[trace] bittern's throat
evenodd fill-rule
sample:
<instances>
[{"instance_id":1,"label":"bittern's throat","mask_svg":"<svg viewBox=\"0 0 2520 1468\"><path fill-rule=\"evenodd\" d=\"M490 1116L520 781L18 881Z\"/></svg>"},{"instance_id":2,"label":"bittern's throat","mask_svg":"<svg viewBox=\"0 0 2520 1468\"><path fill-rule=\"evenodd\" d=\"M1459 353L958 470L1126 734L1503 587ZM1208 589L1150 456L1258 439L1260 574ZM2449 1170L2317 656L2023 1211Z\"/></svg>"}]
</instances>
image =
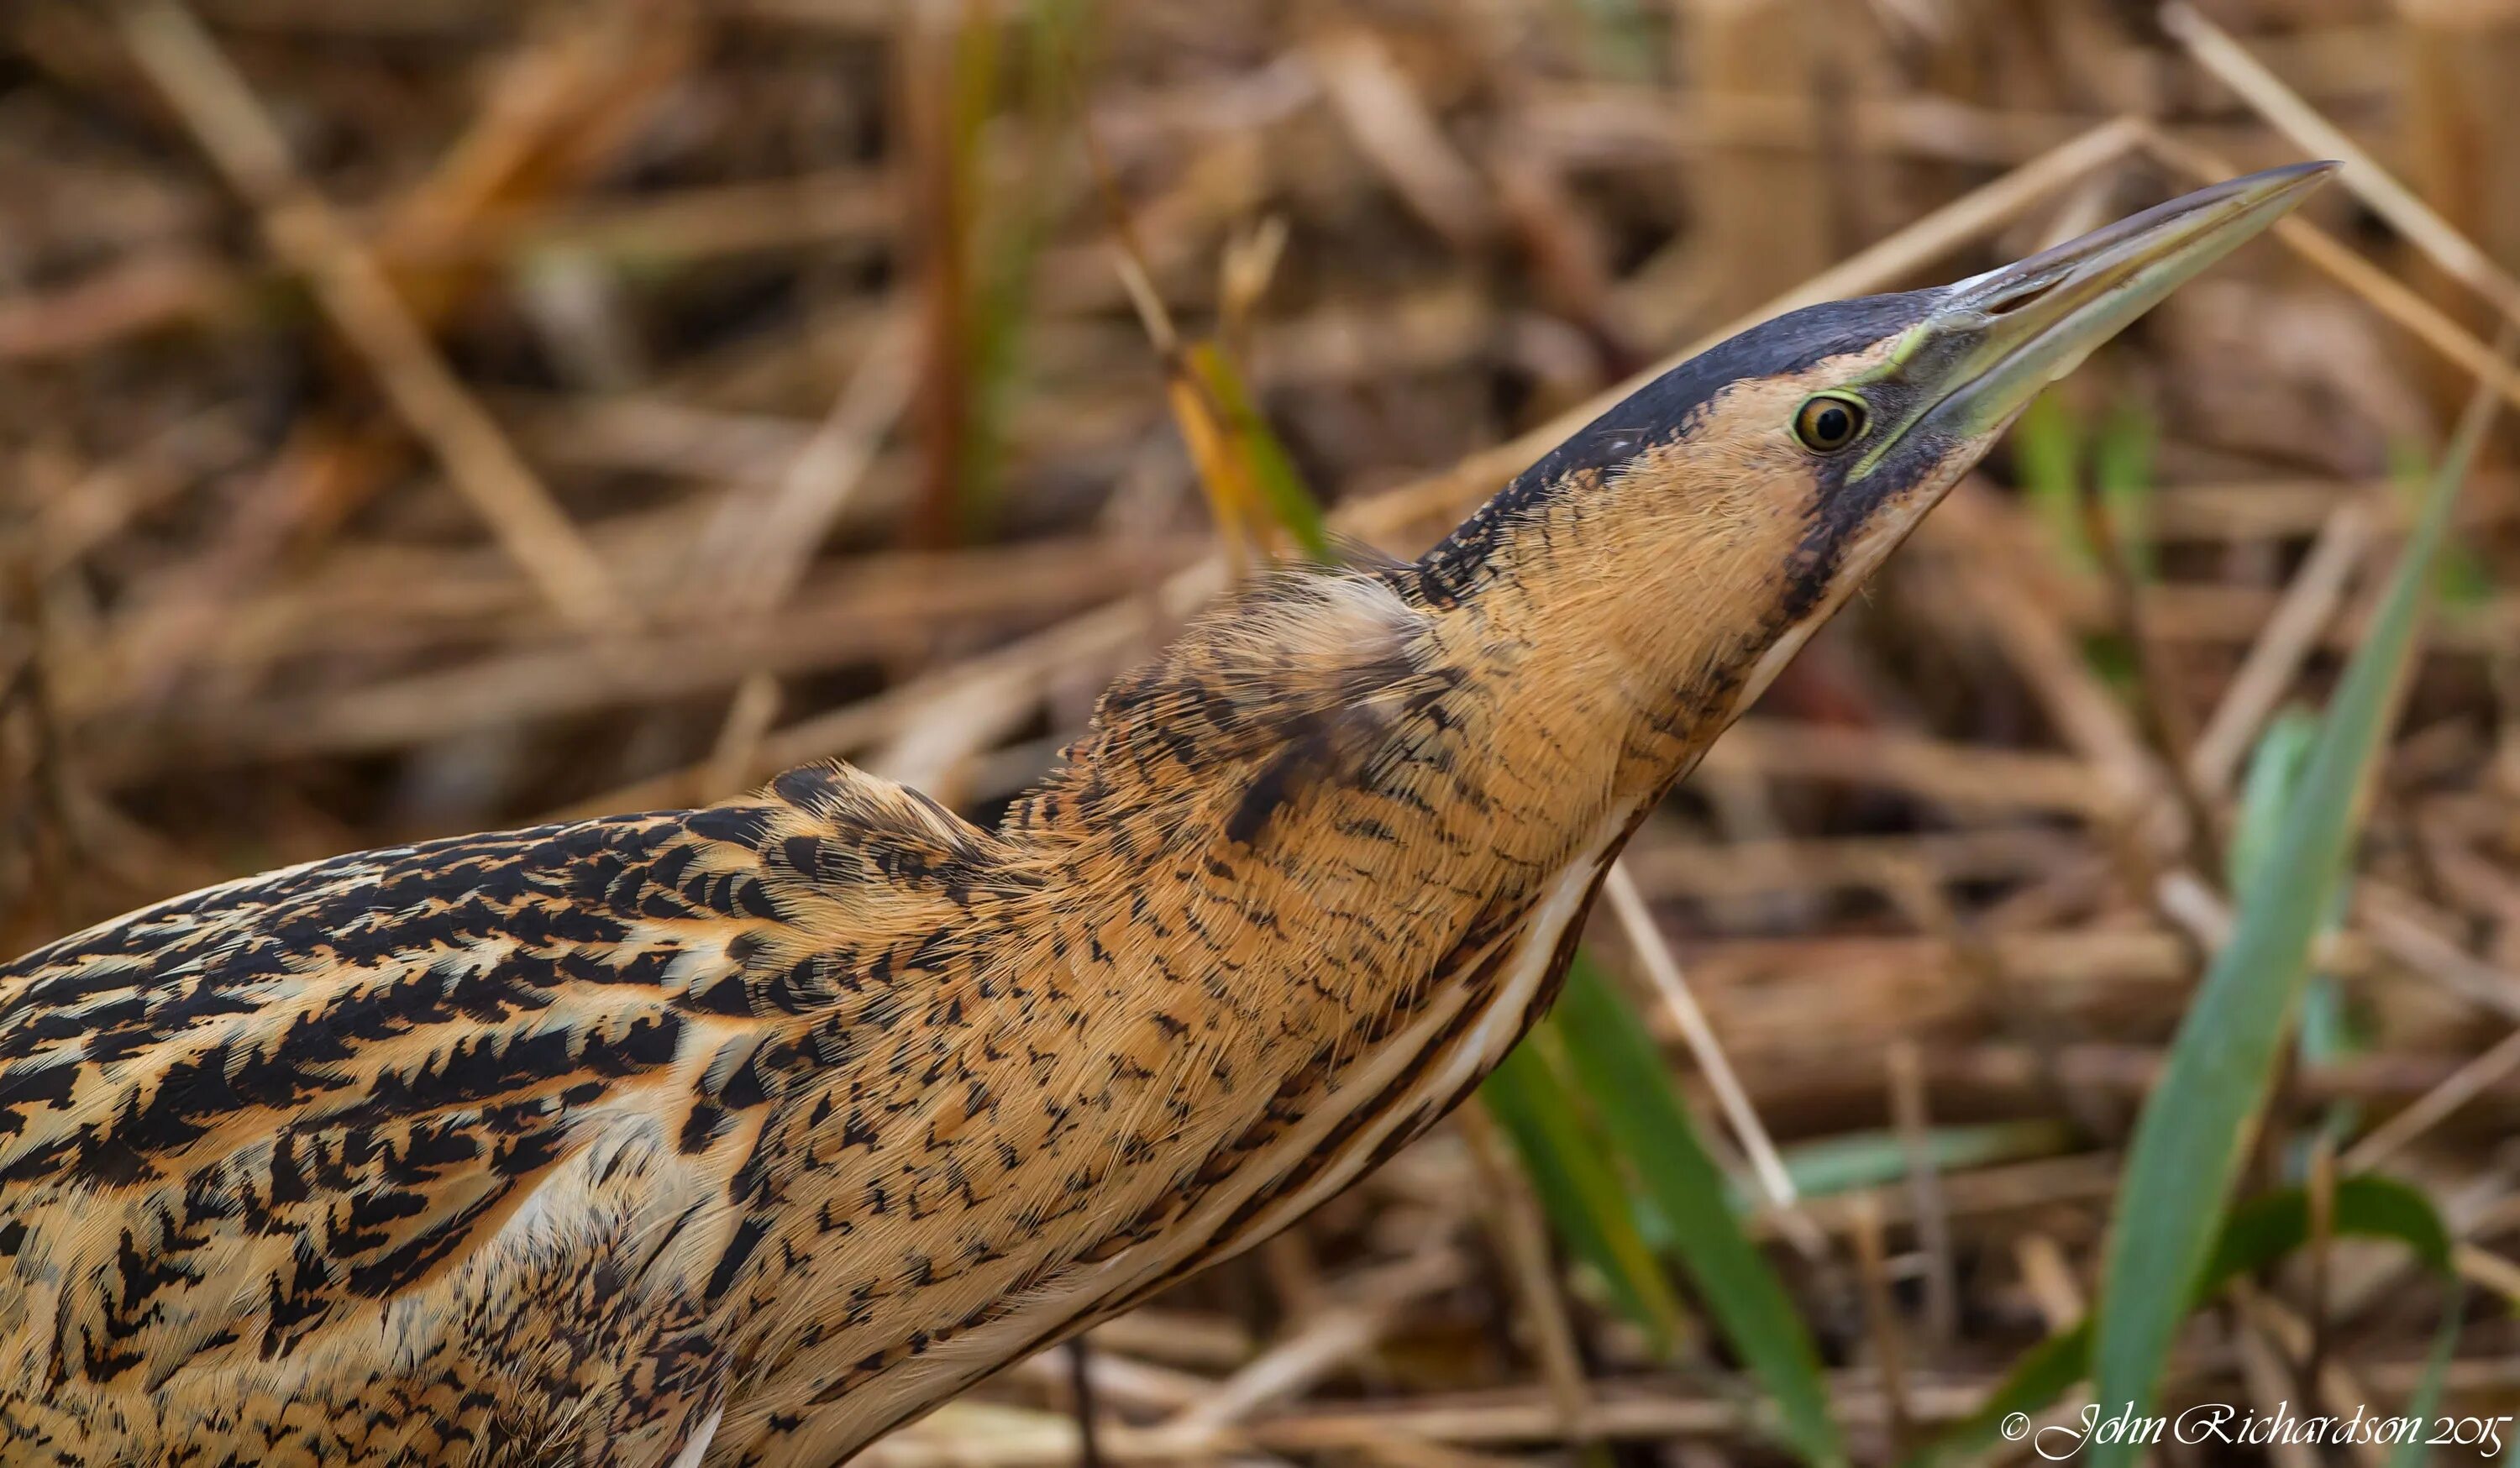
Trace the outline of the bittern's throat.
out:
<instances>
[{"instance_id":1,"label":"bittern's throat","mask_svg":"<svg viewBox=\"0 0 2520 1468\"><path fill-rule=\"evenodd\" d=\"M1598 878L1633 826L1824 616L2044 385L2186 277L2295 203L2324 170L2312 166L2228 183L2013 267L1947 288L1815 307L1758 327L1674 370L1574 437L1416 565L1266 577L1107 691L1066 768L985 831L899 785L842 766L797 770L736 801L353 855L211 888L75 935L0 969L0 1459L17 1462L822 1468L975 1380L1283 1227L1427 1128L1477 1084L1551 999Z\"/></svg>"}]
</instances>

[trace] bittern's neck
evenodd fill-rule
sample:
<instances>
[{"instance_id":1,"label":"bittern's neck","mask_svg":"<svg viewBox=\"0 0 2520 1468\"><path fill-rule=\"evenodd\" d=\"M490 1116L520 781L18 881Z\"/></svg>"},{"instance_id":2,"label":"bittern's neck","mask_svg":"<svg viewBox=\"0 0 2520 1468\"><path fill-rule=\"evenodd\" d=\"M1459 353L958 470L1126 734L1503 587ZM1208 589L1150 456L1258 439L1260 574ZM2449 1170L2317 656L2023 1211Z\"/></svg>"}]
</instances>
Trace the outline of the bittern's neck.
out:
<instances>
[{"instance_id":1,"label":"bittern's neck","mask_svg":"<svg viewBox=\"0 0 2520 1468\"><path fill-rule=\"evenodd\" d=\"M1616 496L1565 496L1548 503L1483 547L1477 569L1441 612L1448 640L1500 702L1500 734L1508 744L1545 742L1582 772L1569 787L1596 791L1603 804L1648 804L1671 786L1768 682L1837 598L1825 585L1813 596L1793 596L1790 549L1740 555L1741 537L1706 520L1677 496L1622 506Z\"/></svg>"}]
</instances>

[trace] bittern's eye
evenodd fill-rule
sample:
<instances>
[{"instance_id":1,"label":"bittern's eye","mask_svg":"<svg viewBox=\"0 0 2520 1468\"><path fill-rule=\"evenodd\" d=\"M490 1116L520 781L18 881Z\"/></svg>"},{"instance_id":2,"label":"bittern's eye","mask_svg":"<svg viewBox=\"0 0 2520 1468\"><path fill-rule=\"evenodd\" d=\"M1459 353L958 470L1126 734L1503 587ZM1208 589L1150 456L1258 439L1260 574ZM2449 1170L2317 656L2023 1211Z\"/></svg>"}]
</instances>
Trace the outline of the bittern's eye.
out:
<instances>
[{"instance_id":1,"label":"bittern's eye","mask_svg":"<svg viewBox=\"0 0 2520 1468\"><path fill-rule=\"evenodd\" d=\"M1847 447L1863 434L1869 412L1860 400L1848 396L1821 395L1805 401L1794 419L1794 432L1804 445L1818 453L1834 453Z\"/></svg>"}]
</instances>

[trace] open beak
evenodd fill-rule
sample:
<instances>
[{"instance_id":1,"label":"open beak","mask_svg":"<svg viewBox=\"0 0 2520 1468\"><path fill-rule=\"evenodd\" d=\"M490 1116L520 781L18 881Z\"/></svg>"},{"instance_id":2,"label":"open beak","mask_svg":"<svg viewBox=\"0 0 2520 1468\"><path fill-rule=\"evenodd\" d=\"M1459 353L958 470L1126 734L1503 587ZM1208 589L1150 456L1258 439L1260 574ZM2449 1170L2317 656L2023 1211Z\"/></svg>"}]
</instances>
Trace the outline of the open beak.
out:
<instances>
[{"instance_id":1,"label":"open beak","mask_svg":"<svg viewBox=\"0 0 2520 1468\"><path fill-rule=\"evenodd\" d=\"M1959 344L1946 371L1948 386L1915 426L1964 439L2000 429L2047 385L2071 372L2093 350L2192 277L2292 209L2339 166L2330 160L2269 169L2199 190L2008 266L1955 284L1925 325L1926 335Z\"/></svg>"}]
</instances>

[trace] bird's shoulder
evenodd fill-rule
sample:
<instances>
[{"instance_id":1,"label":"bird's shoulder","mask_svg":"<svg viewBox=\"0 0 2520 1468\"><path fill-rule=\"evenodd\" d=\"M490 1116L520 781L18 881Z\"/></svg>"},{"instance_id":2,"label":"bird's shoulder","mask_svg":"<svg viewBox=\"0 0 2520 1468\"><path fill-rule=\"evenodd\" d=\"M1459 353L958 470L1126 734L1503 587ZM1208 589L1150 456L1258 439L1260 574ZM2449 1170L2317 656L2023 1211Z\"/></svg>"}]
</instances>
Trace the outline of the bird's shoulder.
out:
<instances>
[{"instance_id":1,"label":"bird's shoulder","mask_svg":"<svg viewBox=\"0 0 2520 1468\"><path fill-rule=\"evenodd\" d=\"M569 1213L604 1206L586 1193L588 1153L604 1152L608 1174L705 1198L739 1170L745 1132L796 1072L933 968L984 893L1020 882L1002 843L911 790L841 766L792 770L761 792L698 810L615 817L353 854L208 888L74 934L0 969L0 1272L59 1283L52 1375L109 1378L214 1346L275 1354L340 1318L343 1304L391 1299L446 1276L537 1198L534 1226L566 1230Z\"/></svg>"},{"instance_id":2,"label":"bird's shoulder","mask_svg":"<svg viewBox=\"0 0 2520 1468\"><path fill-rule=\"evenodd\" d=\"M1433 640L1434 614L1409 598L1406 578L1375 569L1286 566L1254 577L1190 623L1160 656L1115 680L1101 696L1086 735L1067 751L1065 767L1012 808L1005 827L1018 838L1065 834L1095 839L1138 825L1197 832L1213 826L1236 841L1247 840L1284 805L1315 792L1372 778L1432 729L1428 715L1462 684L1462 670Z\"/></svg>"}]
</instances>

